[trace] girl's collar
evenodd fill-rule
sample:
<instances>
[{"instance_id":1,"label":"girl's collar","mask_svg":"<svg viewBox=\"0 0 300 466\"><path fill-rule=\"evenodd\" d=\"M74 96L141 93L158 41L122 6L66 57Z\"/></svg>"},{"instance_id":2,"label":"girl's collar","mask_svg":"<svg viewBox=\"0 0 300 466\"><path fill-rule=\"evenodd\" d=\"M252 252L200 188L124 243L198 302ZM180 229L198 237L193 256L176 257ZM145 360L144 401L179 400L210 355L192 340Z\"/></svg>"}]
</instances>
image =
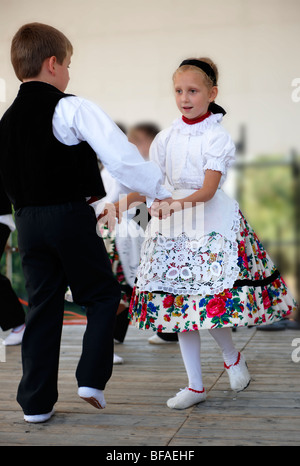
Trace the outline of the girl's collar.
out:
<instances>
[{"instance_id":1,"label":"girl's collar","mask_svg":"<svg viewBox=\"0 0 300 466\"><path fill-rule=\"evenodd\" d=\"M189 125L193 125L197 123L199 123L203 121L211 115L211 113L209 110L208 112L201 116L193 119L189 119L182 115L182 118L183 122Z\"/></svg>"},{"instance_id":2,"label":"girl's collar","mask_svg":"<svg viewBox=\"0 0 300 466\"><path fill-rule=\"evenodd\" d=\"M182 117L178 118L173 122L172 127L174 130L178 131L182 134L193 135L198 135L203 133L214 125L221 123L223 116L220 112L219 114L211 114L206 118L198 123L191 124L187 124L183 121Z\"/></svg>"}]
</instances>

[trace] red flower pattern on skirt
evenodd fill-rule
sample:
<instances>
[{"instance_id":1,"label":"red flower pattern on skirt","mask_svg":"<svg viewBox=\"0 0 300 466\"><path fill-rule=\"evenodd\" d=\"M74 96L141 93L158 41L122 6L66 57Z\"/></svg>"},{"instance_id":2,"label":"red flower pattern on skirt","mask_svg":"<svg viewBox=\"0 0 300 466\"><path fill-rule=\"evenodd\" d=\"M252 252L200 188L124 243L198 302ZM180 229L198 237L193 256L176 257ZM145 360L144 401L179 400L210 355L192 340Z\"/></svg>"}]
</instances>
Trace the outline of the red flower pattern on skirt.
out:
<instances>
[{"instance_id":1,"label":"red flower pattern on skirt","mask_svg":"<svg viewBox=\"0 0 300 466\"><path fill-rule=\"evenodd\" d=\"M210 318L224 314L226 312L226 308L225 303L223 299L219 297L216 297L211 300L208 303L206 307L207 315Z\"/></svg>"}]
</instances>

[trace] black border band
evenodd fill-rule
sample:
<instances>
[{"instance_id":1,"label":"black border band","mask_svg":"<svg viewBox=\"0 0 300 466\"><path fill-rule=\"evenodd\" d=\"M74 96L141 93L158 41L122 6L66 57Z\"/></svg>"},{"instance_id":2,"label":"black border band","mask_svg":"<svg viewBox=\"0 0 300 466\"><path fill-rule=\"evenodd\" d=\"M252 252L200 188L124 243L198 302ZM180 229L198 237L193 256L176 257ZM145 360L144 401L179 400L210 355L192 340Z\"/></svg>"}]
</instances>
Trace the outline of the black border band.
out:
<instances>
[{"instance_id":1,"label":"black border band","mask_svg":"<svg viewBox=\"0 0 300 466\"><path fill-rule=\"evenodd\" d=\"M280 277L280 273L277 269L272 275L266 278L259 280L252 280L248 279L236 280L233 285L233 288L243 287L244 286L263 287L268 285L275 281L276 279Z\"/></svg>"}]
</instances>

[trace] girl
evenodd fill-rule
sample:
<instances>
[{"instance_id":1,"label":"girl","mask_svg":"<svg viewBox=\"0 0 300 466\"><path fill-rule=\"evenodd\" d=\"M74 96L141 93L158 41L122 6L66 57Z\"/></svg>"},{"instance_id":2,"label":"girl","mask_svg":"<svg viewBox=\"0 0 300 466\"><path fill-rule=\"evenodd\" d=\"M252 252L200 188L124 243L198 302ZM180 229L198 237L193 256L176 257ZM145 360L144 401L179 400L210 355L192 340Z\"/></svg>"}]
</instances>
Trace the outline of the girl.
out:
<instances>
[{"instance_id":1,"label":"girl","mask_svg":"<svg viewBox=\"0 0 300 466\"><path fill-rule=\"evenodd\" d=\"M235 148L230 136L220 124L226 112L214 102L218 93L218 69L209 58L184 60L173 75L176 103L182 115L172 126L159 133L151 146L150 159L158 164L173 190L172 198L152 205L152 219L147 228L130 308L132 321L138 328L164 332L177 332L189 386L167 401L168 408L183 409L205 400L206 395L202 380L199 330L207 328L220 347L232 390L239 391L245 389L251 381L245 359L235 347L232 340L231 327L265 324L279 320L291 313L296 305L277 269L273 264L256 235L239 210L238 203L226 195L221 188L226 178L227 171L234 161Z\"/></svg>"}]
</instances>

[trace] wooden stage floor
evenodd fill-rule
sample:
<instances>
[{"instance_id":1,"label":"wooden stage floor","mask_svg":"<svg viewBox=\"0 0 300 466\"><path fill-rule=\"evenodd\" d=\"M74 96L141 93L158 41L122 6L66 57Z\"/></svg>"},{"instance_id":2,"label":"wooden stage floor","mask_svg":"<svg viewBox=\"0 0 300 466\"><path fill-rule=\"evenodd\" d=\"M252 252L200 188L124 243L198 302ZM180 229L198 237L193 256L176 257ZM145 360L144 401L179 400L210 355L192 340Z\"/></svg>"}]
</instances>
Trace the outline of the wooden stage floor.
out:
<instances>
[{"instance_id":1,"label":"wooden stage floor","mask_svg":"<svg viewBox=\"0 0 300 466\"><path fill-rule=\"evenodd\" d=\"M15 446L154 446L158 447L239 446L300 446L300 360L300 330L287 330L271 332L261 331L254 328L237 330L233 335L238 348L244 351L252 377L251 385L243 392L236 394L230 390L227 375L224 371L220 351L207 331L202 332L202 354L204 381L208 394L206 402L182 411L170 410L165 402L187 384L178 344L150 345L147 340L154 333L140 331L130 326L125 343L115 347L115 352L125 359L124 365L114 366L114 370L105 392L107 408L98 411L78 397L74 374L80 353L84 325L66 325L63 330L59 379L59 398L55 407L56 413L51 420L43 424L29 424L23 421L23 414L15 399L21 372L20 346L6 348L6 362L0 362L0 445ZM0 339L8 334L0 331Z\"/></svg>"}]
</instances>

